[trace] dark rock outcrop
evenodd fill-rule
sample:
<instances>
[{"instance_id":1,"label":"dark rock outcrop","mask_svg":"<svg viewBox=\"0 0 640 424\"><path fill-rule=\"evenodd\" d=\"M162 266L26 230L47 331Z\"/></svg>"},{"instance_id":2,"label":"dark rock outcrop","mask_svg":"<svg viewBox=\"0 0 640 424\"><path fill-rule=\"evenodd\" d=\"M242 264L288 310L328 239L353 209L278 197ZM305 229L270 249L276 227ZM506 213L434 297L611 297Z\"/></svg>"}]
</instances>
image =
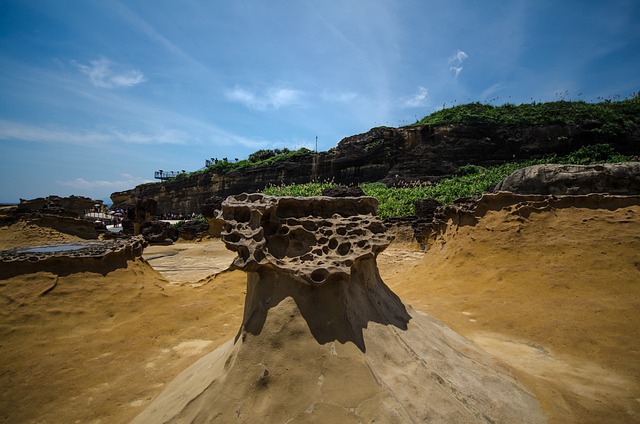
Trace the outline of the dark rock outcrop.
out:
<instances>
[{"instance_id":1,"label":"dark rock outcrop","mask_svg":"<svg viewBox=\"0 0 640 424\"><path fill-rule=\"evenodd\" d=\"M212 196L207 199L201 208L200 213L206 218L214 218L217 212L222 210L222 202L225 200L220 196Z\"/></svg>"},{"instance_id":2,"label":"dark rock outcrop","mask_svg":"<svg viewBox=\"0 0 640 424\"><path fill-rule=\"evenodd\" d=\"M347 186L337 185L339 186L331 187L326 189L322 191L322 196L333 197L360 197L365 196L364 190L358 186Z\"/></svg>"},{"instance_id":3,"label":"dark rock outcrop","mask_svg":"<svg viewBox=\"0 0 640 424\"><path fill-rule=\"evenodd\" d=\"M640 162L628 162L624 163L589 165L577 165L545 164L528 167L516 171L496 186L494 191L506 191L521 194L579 195L593 193L606 193L620 195L635 195L640 194Z\"/></svg>"},{"instance_id":4,"label":"dark rock outcrop","mask_svg":"<svg viewBox=\"0 0 640 424\"><path fill-rule=\"evenodd\" d=\"M135 203L126 208L126 215L122 223L123 233L130 235L139 235L143 224L154 221L157 210L157 201L151 198L141 198L136 199Z\"/></svg>"},{"instance_id":5,"label":"dark rock outcrop","mask_svg":"<svg viewBox=\"0 0 640 424\"><path fill-rule=\"evenodd\" d=\"M204 221L196 220L186 221L180 228L179 233L179 238L189 241L198 239L209 233L209 223Z\"/></svg>"},{"instance_id":6,"label":"dark rock outcrop","mask_svg":"<svg viewBox=\"0 0 640 424\"><path fill-rule=\"evenodd\" d=\"M157 244L171 244L175 236L175 232L173 227L170 223L162 221L152 221L141 224L140 231L140 235L142 235L147 242Z\"/></svg>"},{"instance_id":7,"label":"dark rock outcrop","mask_svg":"<svg viewBox=\"0 0 640 424\"><path fill-rule=\"evenodd\" d=\"M18 207L18 213L28 213L39 212L54 215L58 215L74 217L82 217L86 211L93 211L96 205L102 205L102 201L80 196L61 197L59 196L49 196L45 198L39 198L27 200L21 198Z\"/></svg>"},{"instance_id":8,"label":"dark rock outcrop","mask_svg":"<svg viewBox=\"0 0 640 424\"><path fill-rule=\"evenodd\" d=\"M301 154L273 164L224 172L212 170L184 176L163 183L145 184L128 191L113 193L111 199L116 207L124 207L134 203L136 198L151 198L158 201L158 212L198 212L211 196L226 196L246 192L260 191L270 184L307 183L311 181L332 180L341 185L351 185L366 182L382 181L391 186L416 181L434 181L453 174L462 166L470 164L489 166L516 160L535 158L554 153L560 155L567 154L589 144L608 143L621 154L640 155L640 129L636 128L613 138L603 135L598 126L593 124L508 127L486 124L469 126L422 126L395 128L375 128L365 133L345 138L334 148L326 152Z\"/></svg>"},{"instance_id":9,"label":"dark rock outcrop","mask_svg":"<svg viewBox=\"0 0 640 424\"><path fill-rule=\"evenodd\" d=\"M432 223L437 209L443 205L440 202L434 199L422 199L415 202L415 219L411 221L411 226L413 230L415 240L423 247L426 243L427 239L431 233Z\"/></svg>"}]
</instances>

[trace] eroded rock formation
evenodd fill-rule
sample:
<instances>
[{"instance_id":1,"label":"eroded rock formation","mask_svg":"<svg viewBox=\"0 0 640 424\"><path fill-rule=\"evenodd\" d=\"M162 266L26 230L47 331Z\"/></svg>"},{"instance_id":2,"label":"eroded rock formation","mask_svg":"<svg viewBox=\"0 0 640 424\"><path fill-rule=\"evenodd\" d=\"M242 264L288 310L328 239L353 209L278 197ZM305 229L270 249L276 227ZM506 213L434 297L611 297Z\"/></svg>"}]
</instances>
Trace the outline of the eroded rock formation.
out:
<instances>
[{"instance_id":1,"label":"eroded rock formation","mask_svg":"<svg viewBox=\"0 0 640 424\"><path fill-rule=\"evenodd\" d=\"M136 199L135 203L127 208L125 217L122 223L123 232L128 235L139 235L143 224L154 221L157 210L157 201L150 198L141 198Z\"/></svg>"},{"instance_id":2,"label":"eroded rock formation","mask_svg":"<svg viewBox=\"0 0 640 424\"><path fill-rule=\"evenodd\" d=\"M140 233L148 243L165 244L172 244L175 235L175 231L173 227L169 222L158 221L143 222L140 227Z\"/></svg>"},{"instance_id":3,"label":"eroded rock formation","mask_svg":"<svg viewBox=\"0 0 640 424\"><path fill-rule=\"evenodd\" d=\"M545 164L527 167L516 171L496 186L495 191L507 191L520 194L569 195L583 195L591 193L605 193L617 195L640 195L640 162L628 162L607 164L585 165Z\"/></svg>"},{"instance_id":4,"label":"eroded rock formation","mask_svg":"<svg viewBox=\"0 0 640 424\"><path fill-rule=\"evenodd\" d=\"M118 268L126 267L127 261L132 260L141 256L146 243L142 236L110 241L84 241L73 243L66 243L25 248L16 248L0 251L0 280L17 275L44 271L59 275L68 275L75 272L95 272L105 274Z\"/></svg>"},{"instance_id":5,"label":"eroded rock formation","mask_svg":"<svg viewBox=\"0 0 640 424\"><path fill-rule=\"evenodd\" d=\"M612 210L640 204L640 195L612 195L604 193L593 193L581 195L556 195L522 194L503 191L495 193L486 193L481 196L457 199L453 204L440 206L435 211L432 223L428 231L423 234L424 238L423 243L430 244L447 230L455 231L456 227L475 226L481 218L491 211L506 210L520 219L527 219L531 213L547 212L555 209L572 208L608 209Z\"/></svg>"},{"instance_id":6,"label":"eroded rock formation","mask_svg":"<svg viewBox=\"0 0 640 424\"><path fill-rule=\"evenodd\" d=\"M58 196L49 196L45 198L28 199L20 199L20 203L18 206L18 213L38 212L50 214L71 216L72 217L82 217L86 211L92 211L96 205L102 206L103 200L95 200L81 196L62 197Z\"/></svg>"},{"instance_id":7,"label":"eroded rock formation","mask_svg":"<svg viewBox=\"0 0 640 424\"><path fill-rule=\"evenodd\" d=\"M276 269L284 273L294 275L311 285L326 283L329 278L337 279L348 278L354 265L362 260L374 258L390 244L392 238L386 235L384 226L375 215L378 203L374 197L342 198L318 197L313 198L271 197L260 194L243 194L229 197L223 204L222 217L227 224L222 236L229 249L239 252L233 265L248 272L259 272L263 269Z\"/></svg>"},{"instance_id":8,"label":"eroded rock formation","mask_svg":"<svg viewBox=\"0 0 640 424\"><path fill-rule=\"evenodd\" d=\"M191 423L236 422L240 423L329 422L353 423L368 422L542 423L546 421L537 400L492 358L441 323L408 307L384 284L377 270L376 257L390 242L379 219L375 216L376 200L371 198L275 198L257 194L229 197L221 207L227 225L222 237L227 246L239 254L233 266L247 272L247 292L241 329L235 338L199 360L178 376L133 423Z\"/></svg>"}]
</instances>

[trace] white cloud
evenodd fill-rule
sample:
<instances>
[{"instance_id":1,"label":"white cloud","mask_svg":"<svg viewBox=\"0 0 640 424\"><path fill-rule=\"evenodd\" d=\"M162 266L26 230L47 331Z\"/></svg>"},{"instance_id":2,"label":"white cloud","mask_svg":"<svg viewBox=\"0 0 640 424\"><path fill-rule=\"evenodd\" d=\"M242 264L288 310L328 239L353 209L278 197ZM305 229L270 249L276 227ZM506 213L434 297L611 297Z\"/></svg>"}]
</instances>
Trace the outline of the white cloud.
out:
<instances>
[{"instance_id":1,"label":"white cloud","mask_svg":"<svg viewBox=\"0 0 640 424\"><path fill-rule=\"evenodd\" d=\"M237 87L225 94L229 100L245 105L247 107L258 110L277 109L294 104L299 103L304 92L298 90L285 88L275 88L267 90L267 92L261 95L254 93L256 92Z\"/></svg>"},{"instance_id":2,"label":"white cloud","mask_svg":"<svg viewBox=\"0 0 640 424\"><path fill-rule=\"evenodd\" d=\"M89 191L97 189L124 190L142 184L151 182L153 181L141 177L137 177L127 174L120 174L120 179L114 181L98 180L89 181L82 178L78 178L68 181L55 181L62 186L71 187L75 189Z\"/></svg>"},{"instance_id":3,"label":"white cloud","mask_svg":"<svg viewBox=\"0 0 640 424\"><path fill-rule=\"evenodd\" d=\"M456 79L463 69L462 63L469 57L464 51L458 50L457 49L456 53L449 58L448 63L451 67L449 69L454 72Z\"/></svg>"},{"instance_id":4,"label":"white cloud","mask_svg":"<svg viewBox=\"0 0 640 424\"><path fill-rule=\"evenodd\" d=\"M426 106L427 102L428 93L428 89L419 85L418 90L415 94L410 96L406 97L402 100L402 107L406 108L410 108L421 107Z\"/></svg>"},{"instance_id":5,"label":"white cloud","mask_svg":"<svg viewBox=\"0 0 640 424\"><path fill-rule=\"evenodd\" d=\"M72 62L83 74L87 75L91 83L97 87L106 88L124 88L131 87L146 81L145 77L139 69L117 70L112 69L114 66L113 62L105 58L100 58L95 60L91 60L89 66L73 61Z\"/></svg>"}]
</instances>

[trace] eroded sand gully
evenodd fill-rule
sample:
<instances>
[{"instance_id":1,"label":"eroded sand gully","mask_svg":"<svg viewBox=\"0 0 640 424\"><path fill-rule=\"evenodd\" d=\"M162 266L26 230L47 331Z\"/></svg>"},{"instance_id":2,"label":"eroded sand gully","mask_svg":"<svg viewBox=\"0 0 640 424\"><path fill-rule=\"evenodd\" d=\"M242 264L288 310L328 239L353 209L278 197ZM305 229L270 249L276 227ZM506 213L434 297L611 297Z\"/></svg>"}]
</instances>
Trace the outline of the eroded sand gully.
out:
<instances>
[{"instance_id":1,"label":"eroded sand gully","mask_svg":"<svg viewBox=\"0 0 640 424\"><path fill-rule=\"evenodd\" d=\"M490 212L474 227L453 228L425 254L404 245L392 245L377 257L382 279L407 303L436 317L512 367L514 374L537 395L551 423L640 423L640 206L613 209L567 208L532 214L526 219L501 211ZM77 273L62 278L47 272L17 276L0 282L0 421L5 422L128 422L141 412L179 372L236 334L241 321L247 277L239 271L221 273L215 277L166 278L148 264L163 268L162 259L149 249L149 263L141 260L131 261L127 268L106 274ZM223 246L219 241L196 244L178 244L179 253L165 257L176 262L163 265L177 269L183 258L198 261ZM54 290L39 295L55 284Z\"/></svg>"}]
</instances>

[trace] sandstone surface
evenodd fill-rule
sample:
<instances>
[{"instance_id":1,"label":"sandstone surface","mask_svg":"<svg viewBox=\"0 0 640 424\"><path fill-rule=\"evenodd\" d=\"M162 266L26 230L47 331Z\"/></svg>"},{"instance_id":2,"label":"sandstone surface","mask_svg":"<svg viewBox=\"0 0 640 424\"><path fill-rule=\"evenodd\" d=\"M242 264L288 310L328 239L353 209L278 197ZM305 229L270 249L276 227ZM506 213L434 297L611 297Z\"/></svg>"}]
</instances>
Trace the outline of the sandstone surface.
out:
<instances>
[{"instance_id":1,"label":"sandstone surface","mask_svg":"<svg viewBox=\"0 0 640 424\"><path fill-rule=\"evenodd\" d=\"M476 213L468 225L455 225L460 219L447 214L449 223L429 250L421 251L395 241L375 258L383 281L415 310L426 312L510 366L515 377L535 394L551 424L624 424L640 422L640 272L638 256L640 249L640 204L616 199L578 197L573 204L570 195L553 207L531 209L532 213L520 214L514 204L534 202L523 196L511 196L512 205L504 201ZM247 282L243 271L221 272L233 260L218 238L201 242L148 247L142 256L109 273L78 272L64 276L48 272L26 273L0 281L0 422L13 423L127 423L149 406L178 374L234 336L242 322ZM48 228L18 223L0 228L0 249L83 240ZM364 329L367 352L373 350ZM322 381L309 373L301 377ZM344 394L344 386L330 389ZM168 281L154 267L169 275ZM336 354L343 346L336 342Z\"/></svg>"},{"instance_id":2,"label":"sandstone surface","mask_svg":"<svg viewBox=\"0 0 640 424\"><path fill-rule=\"evenodd\" d=\"M543 164L520 169L516 171L496 186L494 191L507 191L522 194L582 195L592 193L605 193L617 195L640 195L640 162L587 165Z\"/></svg>"},{"instance_id":3,"label":"sandstone surface","mask_svg":"<svg viewBox=\"0 0 640 424\"><path fill-rule=\"evenodd\" d=\"M221 206L226 225L222 240L238 254L233 267L247 271L247 291L241 328L235 339L206 355L178 376L144 412L134 419L133 423L182 422L373 422L541 423L547 420L536 399L501 364L438 321L409 308L382 282L375 259L391 242L375 213L376 201L371 198L273 198L257 194L229 197Z\"/></svg>"},{"instance_id":4,"label":"sandstone surface","mask_svg":"<svg viewBox=\"0 0 640 424\"><path fill-rule=\"evenodd\" d=\"M77 272L97 272L105 274L121 267L126 267L127 262L141 256L146 243L142 236L110 241L86 241L71 243L51 244L27 248L21 247L0 251L0 279L5 279L18 275L44 271L54 273L58 275L67 275Z\"/></svg>"}]
</instances>

